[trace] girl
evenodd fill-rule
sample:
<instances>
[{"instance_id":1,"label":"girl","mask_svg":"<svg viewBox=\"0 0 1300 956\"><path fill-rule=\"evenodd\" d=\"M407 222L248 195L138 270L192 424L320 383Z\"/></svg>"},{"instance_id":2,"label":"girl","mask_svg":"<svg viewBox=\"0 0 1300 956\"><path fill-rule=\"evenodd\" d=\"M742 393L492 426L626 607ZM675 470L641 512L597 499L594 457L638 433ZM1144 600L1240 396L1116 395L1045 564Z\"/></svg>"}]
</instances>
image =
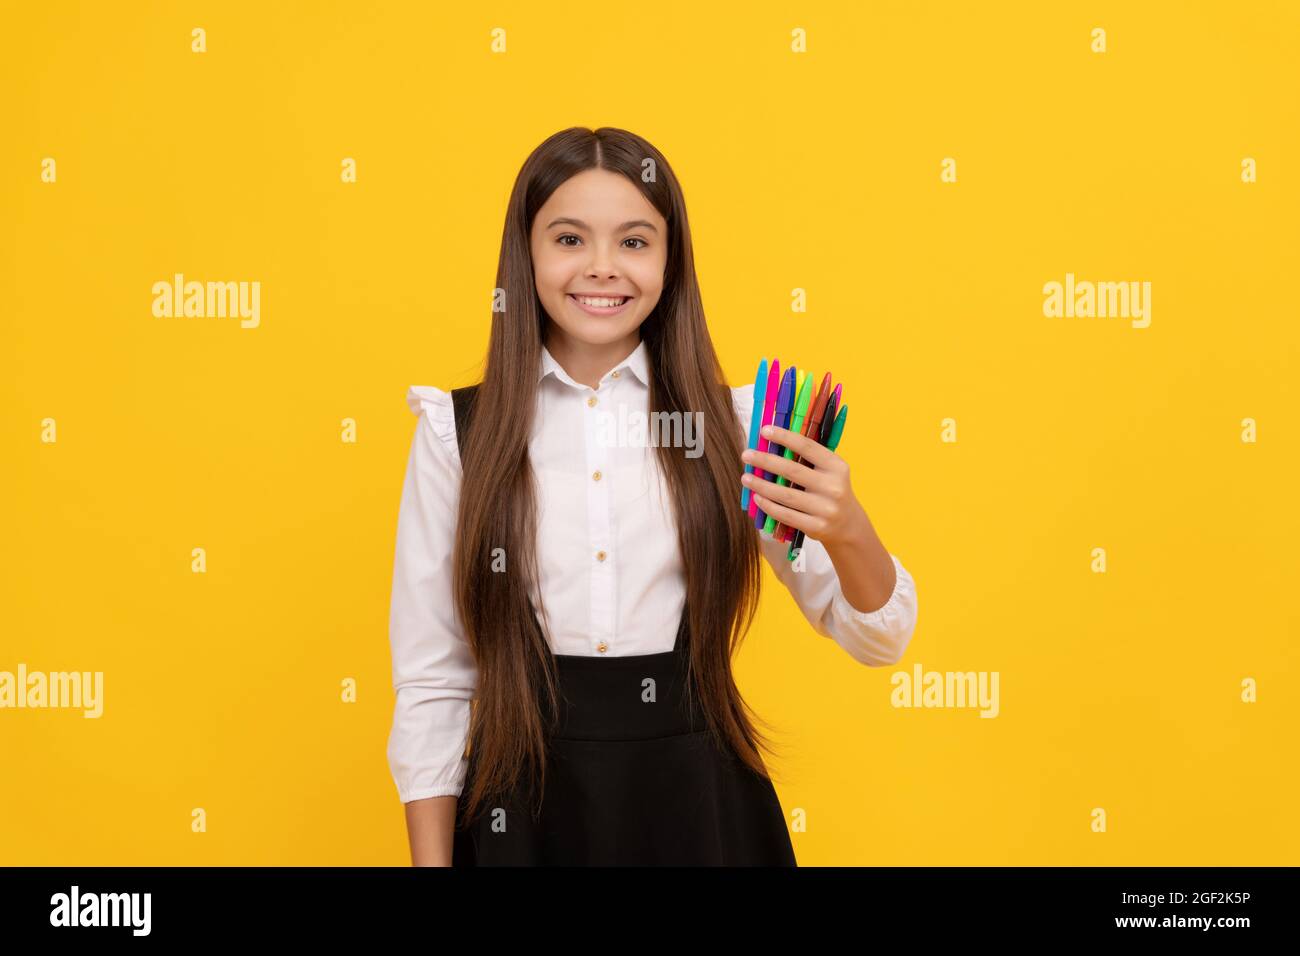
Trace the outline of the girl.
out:
<instances>
[{"instance_id":1,"label":"girl","mask_svg":"<svg viewBox=\"0 0 1300 956\"><path fill-rule=\"evenodd\" d=\"M561 864L796 864L791 839L759 749L772 751L732 680L731 658L756 612L763 555L818 633L836 640L856 661L877 667L899 661L914 629L917 597L909 573L882 545L851 489L846 462L813 441L777 428L771 438L806 456L816 470L762 453L743 459L754 387L727 388L706 327L682 191L665 158L643 138L619 129L570 128L549 138L530 155L516 180L507 211L483 382L466 389L410 388L408 402L418 418L399 509L390 623L396 703L388 750L416 865ZM762 510L806 534L806 570L794 571L783 542L761 536L739 504L744 460L803 485L801 492L765 481L753 486ZM656 411L704 423L693 448L611 435L611 426Z\"/></svg>"}]
</instances>

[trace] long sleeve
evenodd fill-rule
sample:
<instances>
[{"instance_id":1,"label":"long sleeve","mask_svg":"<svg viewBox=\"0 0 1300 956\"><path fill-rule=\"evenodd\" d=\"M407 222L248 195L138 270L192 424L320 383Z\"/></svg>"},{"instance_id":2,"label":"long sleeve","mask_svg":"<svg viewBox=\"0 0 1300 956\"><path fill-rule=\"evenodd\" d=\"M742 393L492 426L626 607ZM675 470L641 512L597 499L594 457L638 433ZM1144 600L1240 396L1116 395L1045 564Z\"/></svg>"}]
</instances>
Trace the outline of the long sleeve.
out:
<instances>
[{"instance_id":1,"label":"long sleeve","mask_svg":"<svg viewBox=\"0 0 1300 956\"><path fill-rule=\"evenodd\" d=\"M795 571L794 562L787 559L788 543L760 535L760 550L780 581L784 584L816 632L832 639L857 661L869 666L884 666L899 662L911 639L917 619L917 597L913 579L897 557L891 553L896 572L895 587L888 601L880 608L867 612L856 610L844 596L833 564L824 546L809 536L805 540L802 571ZM753 383L732 389L733 402L743 435L747 440L753 402Z\"/></svg>"},{"instance_id":2,"label":"long sleeve","mask_svg":"<svg viewBox=\"0 0 1300 956\"><path fill-rule=\"evenodd\" d=\"M407 394L408 406L419 416L408 459L398 516L389 624L395 708L386 752L401 803L434 796L460 795L468 768L464 753L469 727L470 705L477 683L477 669L451 598L452 549L460 482L460 466L450 394L431 387L414 385Z\"/></svg>"}]
</instances>

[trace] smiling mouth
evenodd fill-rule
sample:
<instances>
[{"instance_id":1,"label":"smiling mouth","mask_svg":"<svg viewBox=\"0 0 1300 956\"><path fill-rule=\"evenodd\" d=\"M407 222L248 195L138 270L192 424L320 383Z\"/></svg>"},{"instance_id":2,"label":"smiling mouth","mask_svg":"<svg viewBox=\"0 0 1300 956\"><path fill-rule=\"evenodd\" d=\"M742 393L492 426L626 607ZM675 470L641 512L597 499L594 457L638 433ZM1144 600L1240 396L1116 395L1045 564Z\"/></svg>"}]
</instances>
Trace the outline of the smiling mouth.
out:
<instances>
[{"instance_id":1,"label":"smiling mouth","mask_svg":"<svg viewBox=\"0 0 1300 956\"><path fill-rule=\"evenodd\" d=\"M634 298L630 296L581 296L570 293L566 296L574 302L577 306L590 314L601 315L610 315L616 313L628 304Z\"/></svg>"}]
</instances>

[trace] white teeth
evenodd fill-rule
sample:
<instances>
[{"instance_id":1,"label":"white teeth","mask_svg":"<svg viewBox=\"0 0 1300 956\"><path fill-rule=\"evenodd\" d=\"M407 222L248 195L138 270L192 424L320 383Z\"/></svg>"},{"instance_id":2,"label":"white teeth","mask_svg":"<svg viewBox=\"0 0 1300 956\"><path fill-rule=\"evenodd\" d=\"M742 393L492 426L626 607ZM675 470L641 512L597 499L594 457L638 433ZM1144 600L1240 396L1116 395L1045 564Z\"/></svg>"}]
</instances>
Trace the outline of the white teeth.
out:
<instances>
[{"instance_id":1,"label":"white teeth","mask_svg":"<svg viewBox=\"0 0 1300 956\"><path fill-rule=\"evenodd\" d=\"M607 308L619 306L625 301L627 297L608 298L604 297L598 298L590 297L574 296L578 301L588 306L600 308Z\"/></svg>"}]
</instances>

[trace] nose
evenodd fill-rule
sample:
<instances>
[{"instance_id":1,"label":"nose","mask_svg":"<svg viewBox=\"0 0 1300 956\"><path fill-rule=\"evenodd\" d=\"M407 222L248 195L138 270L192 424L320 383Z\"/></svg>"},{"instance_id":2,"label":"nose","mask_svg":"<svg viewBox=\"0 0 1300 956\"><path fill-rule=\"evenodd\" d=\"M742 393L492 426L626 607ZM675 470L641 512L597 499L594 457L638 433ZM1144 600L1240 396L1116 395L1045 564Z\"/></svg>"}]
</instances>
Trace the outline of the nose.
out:
<instances>
[{"instance_id":1,"label":"nose","mask_svg":"<svg viewBox=\"0 0 1300 956\"><path fill-rule=\"evenodd\" d=\"M586 272L587 278L617 278L619 273L613 263L613 258L609 250L601 243L594 243L590 246L592 253Z\"/></svg>"}]
</instances>

